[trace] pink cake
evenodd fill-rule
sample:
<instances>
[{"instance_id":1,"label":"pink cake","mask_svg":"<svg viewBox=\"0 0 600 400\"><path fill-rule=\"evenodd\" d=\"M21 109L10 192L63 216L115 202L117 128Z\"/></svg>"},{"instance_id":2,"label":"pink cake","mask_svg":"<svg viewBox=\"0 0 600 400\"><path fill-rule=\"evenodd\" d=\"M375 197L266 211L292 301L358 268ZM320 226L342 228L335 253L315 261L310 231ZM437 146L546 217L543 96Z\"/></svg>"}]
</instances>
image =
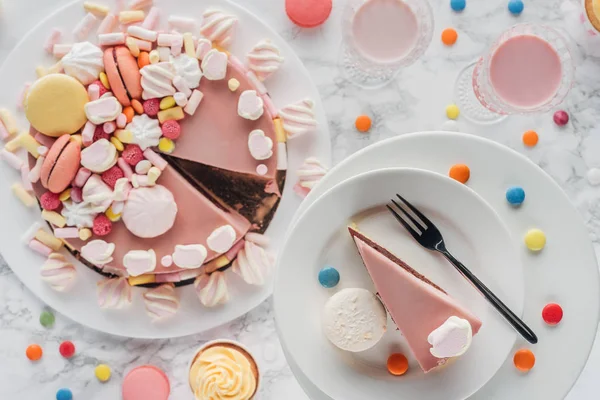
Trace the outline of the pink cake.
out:
<instances>
[{"instance_id":1,"label":"pink cake","mask_svg":"<svg viewBox=\"0 0 600 400\"><path fill-rule=\"evenodd\" d=\"M473 336L478 333L482 325L481 321L465 308L460 305L442 289L385 249L354 229L349 226L349 231L354 240L360 255L381 299L392 318L403 335L423 371L427 373L433 369L446 363L447 359L434 357L430 351L431 345L428 341L428 336L443 324L451 317L457 317L470 322Z\"/></svg>"}]
</instances>

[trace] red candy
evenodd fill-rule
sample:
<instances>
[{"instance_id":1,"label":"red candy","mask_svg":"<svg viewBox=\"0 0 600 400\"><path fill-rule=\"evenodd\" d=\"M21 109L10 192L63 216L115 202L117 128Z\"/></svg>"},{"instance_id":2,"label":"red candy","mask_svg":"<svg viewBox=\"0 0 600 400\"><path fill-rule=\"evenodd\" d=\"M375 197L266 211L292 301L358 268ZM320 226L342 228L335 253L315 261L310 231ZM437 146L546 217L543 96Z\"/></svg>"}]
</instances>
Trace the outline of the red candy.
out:
<instances>
[{"instance_id":1,"label":"red candy","mask_svg":"<svg viewBox=\"0 0 600 400\"><path fill-rule=\"evenodd\" d=\"M104 86L100 80L96 80L89 85L97 85L99 88L99 95L100 97L109 91L104 87Z\"/></svg>"},{"instance_id":2,"label":"red candy","mask_svg":"<svg viewBox=\"0 0 600 400\"><path fill-rule=\"evenodd\" d=\"M76 187L72 187L71 190L70 197L71 195L71 200L75 203L79 203L83 201L82 194L82 188Z\"/></svg>"},{"instance_id":3,"label":"red candy","mask_svg":"<svg viewBox=\"0 0 600 400\"><path fill-rule=\"evenodd\" d=\"M110 139L110 135L104 131L103 126L104 125L98 125L97 127L96 125L95 131L93 137L93 142L95 142L101 139L105 139L109 140Z\"/></svg>"},{"instance_id":4,"label":"red candy","mask_svg":"<svg viewBox=\"0 0 600 400\"><path fill-rule=\"evenodd\" d=\"M138 145L130 144L126 146L121 155L122 157L129 165L134 166L138 163L144 159L142 150Z\"/></svg>"},{"instance_id":5,"label":"red candy","mask_svg":"<svg viewBox=\"0 0 600 400\"><path fill-rule=\"evenodd\" d=\"M101 177L104 182L113 189L114 189L116 181L119 179L124 177L124 173L119 167L115 165L106 171L102 173Z\"/></svg>"},{"instance_id":6,"label":"red candy","mask_svg":"<svg viewBox=\"0 0 600 400\"><path fill-rule=\"evenodd\" d=\"M562 320L563 316L563 311L560 305L553 303L549 303L543 308L542 315L544 321L549 325L557 325Z\"/></svg>"},{"instance_id":7,"label":"red candy","mask_svg":"<svg viewBox=\"0 0 600 400\"><path fill-rule=\"evenodd\" d=\"M75 348L74 344L70 341L65 341L60 344L59 349L60 354L65 358L71 358L75 353Z\"/></svg>"},{"instance_id":8,"label":"red candy","mask_svg":"<svg viewBox=\"0 0 600 400\"><path fill-rule=\"evenodd\" d=\"M181 132L181 128L179 123L177 121L173 120L168 120L163 123L161 128L162 130L163 136L172 140L175 140L179 138Z\"/></svg>"},{"instance_id":9,"label":"red candy","mask_svg":"<svg viewBox=\"0 0 600 400\"><path fill-rule=\"evenodd\" d=\"M41 195L40 200L41 205L44 210L52 211L56 210L61 206L61 202L59 198L59 194L56 194L48 191Z\"/></svg>"},{"instance_id":10,"label":"red candy","mask_svg":"<svg viewBox=\"0 0 600 400\"><path fill-rule=\"evenodd\" d=\"M561 110L554 112L553 118L554 122L559 126L563 126L567 124L569 120L569 117L568 113L562 110Z\"/></svg>"},{"instance_id":11,"label":"red candy","mask_svg":"<svg viewBox=\"0 0 600 400\"><path fill-rule=\"evenodd\" d=\"M112 228L112 223L108 217L104 214L99 214L94 218L92 232L99 236L103 236L107 235L111 232Z\"/></svg>"},{"instance_id":12,"label":"red candy","mask_svg":"<svg viewBox=\"0 0 600 400\"><path fill-rule=\"evenodd\" d=\"M157 98L153 98L155 99L151 99L144 101L143 105L144 113L151 117L155 117L157 116L159 111L160 111L160 100Z\"/></svg>"}]
</instances>

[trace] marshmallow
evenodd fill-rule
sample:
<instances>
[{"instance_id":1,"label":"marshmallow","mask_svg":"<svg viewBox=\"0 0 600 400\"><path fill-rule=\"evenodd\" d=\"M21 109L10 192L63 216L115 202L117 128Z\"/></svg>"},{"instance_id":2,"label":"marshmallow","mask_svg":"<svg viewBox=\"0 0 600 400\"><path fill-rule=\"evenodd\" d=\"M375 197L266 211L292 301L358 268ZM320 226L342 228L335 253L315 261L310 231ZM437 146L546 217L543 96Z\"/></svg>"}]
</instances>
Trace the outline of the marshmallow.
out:
<instances>
[{"instance_id":1,"label":"marshmallow","mask_svg":"<svg viewBox=\"0 0 600 400\"><path fill-rule=\"evenodd\" d=\"M92 84L88 86L88 95L90 99L90 101L94 101L99 99L100 97L100 89L98 85L96 84Z\"/></svg>"},{"instance_id":2,"label":"marshmallow","mask_svg":"<svg viewBox=\"0 0 600 400\"><path fill-rule=\"evenodd\" d=\"M127 123L127 116L124 114L122 113L117 117L116 122L117 128L122 129L123 129L126 127Z\"/></svg>"},{"instance_id":3,"label":"marshmallow","mask_svg":"<svg viewBox=\"0 0 600 400\"><path fill-rule=\"evenodd\" d=\"M103 240L94 240L89 242L81 248L81 256L85 259L90 262L97 267L101 267L105 265L110 263L113 259L112 255L113 255L115 248L115 244L111 243L108 243Z\"/></svg>"},{"instance_id":4,"label":"marshmallow","mask_svg":"<svg viewBox=\"0 0 600 400\"><path fill-rule=\"evenodd\" d=\"M132 24L133 23L143 21L145 17L145 15L144 11L138 10L132 10L128 11L121 11L119 14L119 22L124 25Z\"/></svg>"},{"instance_id":5,"label":"marshmallow","mask_svg":"<svg viewBox=\"0 0 600 400\"><path fill-rule=\"evenodd\" d=\"M212 44L210 40L204 38L200 38L197 43L196 52L196 56L199 60L203 60L207 53L212 50Z\"/></svg>"},{"instance_id":6,"label":"marshmallow","mask_svg":"<svg viewBox=\"0 0 600 400\"><path fill-rule=\"evenodd\" d=\"M33 168L29 171L28 176L28 180L29 178L30 182L35 183L39 181L41 173L41 169L43 164L46 158L42 156L37 159L35 164Z\"/></svg>"},{"instance_id":7,"label":"marshmallow","mask_svg":"<svg viewBox=\"0 0 600 400\"><path fill-rule=\"evenodd\" d=\"M0 108L0 120L10 135L15 135L18 131L18 127L15 119L12 113L6 109L2 108L1 110Z\"/></svg>"},{"instance_id":8,"label":"marshmallow","mask_svg":"<svg viewBox=\"0 0 600 400\"><path fill-rule=\"evenodd\" d=\"M37 204L36 198L29 193L20 183L14 183L11 187L13 194L27 207L32 207Z\"/></svg>"},{"instance_id":9,"label":"marshmallow","mask_svg":"<svg viewBox=\"0 0 600 400\"><path fill-rule=\"evenodd\" d=\"M104 17L109 13L110 9L106 6L95 3L88 1L83 2L83 6L86 12L91 13L98 17Z\"/></svg>"},{"instance_id":10,"label":"marshmallow","mask_svg":"<svg viewBox=\"0 0 600 400\"><path fill-rule=\"evenodd\" d=\"M193 90L192 94L188 100L188 102L184 109L184 110L187 114L192 115L196 112L197 108L202 100L203 96L204 96L202 92L198 90Z\"/></svg>"},{"instance_id":11,"label":"marshmallow","mask_svg":"<svg viewBox=\"0 0 600 400\"><path fill-rule=\"evenodd\" d=\"M163 170L167 167L168 163L159 155L152 150L153 149L147 148L149 149L144 150L143 154L145 158L149 161L156 167L162 171Z\"/></svg>"},{"instance_id":12,"label":"marshmallow","mask_svg":"<svg viewBox=\"0 0 600 400\"><path fill-rule=\"evenodd\" d=\"M253 131L249 134L248 143L248 147L253 158L257 160L265 160L270 158L273 154L272 148L273 148L273 140L265 135L264 131L258 129Z\"/></svg>"},{"instance_id":13,"label":"marshmallow","mask_svg":"<svg viewBox=\"0 0 600 400\"><path fill-rule=\"evenodd\" d=\"M208 248L217 253L225 253L232 247L235 242L236 238L236 233L234 229L231 225L225 225L216 229L211 233L207 239Z\"/></svg>"},{"instance_id":14,"label":"marshmallow","mask_svg":"<svg viewBox=\"0 0 600 400\"><path fill-rule=\"evenodd\" d=\"M56 228L54 229L54 233L55 237L63 239L75 238L79 238L79 232L78 228L72 227L68 227L70 228Z\"/></svg>"},{"instance_id":15,"label":"marshmallow","mask_svg":"<svg viewBox=\"0 0 600 400\"><path fill-rule=\"evenodd\" d=\"M146 160L141 160L143 161L138 162L135 167L135 172L138 174L143 175L147 174L151 167L152 167L152 163L150 161Z\"/></svg>"},{"instance_id":16,"label":"marshmallow","mask_svg":"<svg viewBox=\"0 0 600 400\"><path fill-rule=\"evenodd\" d=\"M155 29L158 24L158 22L160 18L160 11L161 10L156 7L152 7L148 13L141 26L146 29L151 30Z\"/></svg>"},{"instance_id":17,"label":"marshmallow","mask_svg":"<svg viewBox=\"0 0 600 400\"><path fill-rule=\"evenodd\" d=\"M77 41L81 41L85 40L91 31L93 27L97 20L94 14L88 12L80 22L76 26L73 31L73 35Z\"/></svg>"},{"instance_id":18,"label":"marshmallow","mask_svg":"<svg viewBox=\"0 0 600 400\"><path fill-rule=\"evenodd\" d=\"M85 202L94 207L94 211L99 212L105 212L110 206L113 200L113 190L103 181L99 175L93 174L87 181L82 190L82 197Z\"/></svg>"},{"instance_id":19,"label":"marshmallow","mask_svg":"<svg viewBox=\"0 0 600 400\"><path fill-rule=\"evenodd\" d=\"M21 177L21 179L23 187L26 191L33 192L34 189L31 182L28 177L29 175L29 169L27 165L23 165L20 169Z\"/></svg>"},{"instance_id":20,"label":"marshmallow","mask_svg":"<svg viewBox=\"0 0 600 400\"><path fill-rule=\"evenodd\" d=\"M432 346L430 352L434 357L444 359L442 358L457 357L463 355L470 347L472 339L472 328L470 323L466 320L455 316L451 316L438 328L432 331L427 340Z\"/></svg>"},{"instance_id":21,"label":"marshmallow","mask_svg":"<svg viewBox=\"0 0 600 400\"><path fill-rule=\"evenodd\" d=\"M157 48L159 55L160 62L168 62L170 58L171 52L171 51L170 47L161 46Z\"/></svg>"},{"instance_id":22,"label":"marshmallow","mask_svg":"<svg viewBox=\"0 0 600 400\"><path fill-rule=\"evenodd\" d=\"M116 164L118 155L115 147L112 143L105 139L100 139L88 147L81 151L81 165L93 172L101 173L109 169Z\"/></svg>"},{"instance_id":23,"label":"marshmallow","mask_svg":"<svg viewBox=\"0 0 600 400\"><path fill-rule=\"evenodd\" d=\"M110 46L121 45L125 43L125 34L121 32L117 32L119 33L113 33L99 34L98 37L98 44L101 46Z\"/></svg>"},{"instance_id":24,"label":"marshmallow","mask_svg":"<svg viewBox=\"0 0 600 400\"><path fill-rule=\"evenodd\" d=\"M112 134L116 130L116 126L115 122L111 121L107 122L106 121L103 125L103 131L108 134Z\"/></svg>"},{"instance_id":25,"label":"marshmallow","mask_svg":"<svg viewBox=\"0 0 600 400\"><path fill-rule=\"evenodd\" d=\"M60 42L62 36L62 32L59 28L54 28L46 41L44 45L44 50L49 54L53 54L53 49L56 44Z\"/></svg>"},{"instance_id":26,"label":"marshmallow","mask_svg":"<svg viewBox=\"0 0 600 400\"><path fill-rule=\"evenodd\" d=\"M145 40L138 39L136 38L132 38L138 47L140 51L144 51L149 52L152 50L153 44L152 42Z\"/></svg>"},{"instance_id":27,"label":"marshmallow","mask_svg":"<svg viewBox=\"0 0 600 400\"><path fill-rule=\"evenodd\" d=\"M245 119L252 120L257 120L263 115L264 111L264 103L261 97L259 97L256 91L252 90L245 90L240 96L238 103L238 115Z\"/></svg>"},{"instance_id":28,"label":"marshmallow","mask_svg":"<svg viewBox=\"0 0 600 400\"><path fill-rule=\"evenodd\" d=\"M138 10L146 8L152 5L153 4L153 0L133 0L129 3L128 8L132 10Z\"/></svg>"},{"instance_id":29,"label":"marshmallow","mask_svg":"<svg viewBox=\"0 0 600 400\"><path fill-rule=\"evenodd\" d=\"M42 255L47 257L52 253L52 249L38 241L34 239L28 243L28 247L33 250Z\"/></svg>"},{"instance_id":30,"label":"marshmallow","mask_svg":"<svg viewBox=\"0 0 600 400\"><path fill-rule=\"evenodd\" d=\"M128 48L130 52L134 57L138 57L140 53L140 50L135 40L131 37L127 37L126 41L126 45Z\"/></svg>"},{"instance_id":31,"label":"marshmallow","mask_svg":"<svg viewBox=\"0 0 600 400\"><path fill-rule=\"evenodd\" d=\"M152 271L156 268L156 256L155 251L151 249L146 251L144 250L132 250L125 254L123 260L123 264L127 270L130 275L136 277Z\"/></svg>"},{"instance_id":32,"label":"marshmallow","mask_svg":"<svg viewBox=\"0 0 600 400\"><path fill-rule=\"evenodd\" d=\"M174 94L173 97L176 103L179 107L184 107L186 106L188 101L188 97L183 93L182 92L178 92Z\"/></svg>"},{"instance_id":33,"label":"marshmallow","mask_svg":"<svg viewBox=\"0 0 600 400\"><path fill-rule=\"evenodd\" d=\"M162 33L157 35L157 42L158 46L165 46L170 47L174 42L178 42L181 41L181 46L183 43L183 37L179 34L172 34Z\"/></svg>"},{"instance_id":34,"label":"marshmallow","mask_svg":"<svg viewBox=\"0 0 600 400\"><path fill-rule=\"evenodd\" d=\"M115 27L118 21L116 16L112 14L107 14L104 18L99 27L97 31L97 35L107 34L111 33Z\"/></svg>"},{"instance_id":35,"label":"marshmallow","mask_svg":"<svg viewBox=\"0 0 600 400\"><path fill-rule=\"evenodd\" d=\"M227 54L219 51L215 49L212 49L203 57L201 67L203 73L206 78L210 80L220 80L225 78L227 70Z\"/></svg>"},{"instance_id":36,"label":"marshmallow","mask_svg":"<svg viewBox=\"0 0 600 400\"><path fill-rule=\"evenodd\" d=\"M10 152L5 149L1 149L3 150L0 150L0 158L6 162L6 163L12 167L17 170L20 170L24 165L24 160L19 157L13 153Z\"/></svg>"},{"instance_id":37,"label":"marshmallow","mask_svg":"<svg viewBox=\"0 0 600 400\"><path fill-rule=\"evenodd\" d=\"M194 40L192 33L188 32L187 32L183 34L183 43L186 56L187 55L190 57L194 58L196 57L195 53L195 49Z\"/></svg>"},{"instance_id":38,"label":"marshmallow","mask_svg":"<svg viewBox=\"0 0 600 400\"><path fill-rule=\"evenodd\" d=\"M194 244L190 245L176 245L175 250L172 256L172 260L175 265L181 268L192 269L201 267L205 260L207 256L207 250L203 245L199 244Z\"/></svg>"},{"instance_id":39,"label":"marshmallow","mask_svg":"<svg viewBox=\"0 0 600 400\"><path fill-rule=\"evenodd\" d=\"M181 32L196 32L196 21L192 18L177 16L173 15L168 17L168 25L170 29L175 29Z\"/></svg>"},{"instance_id":40,"label":"marshmallow","mask_svg":"<svg viewBox=\"0 0 600 400\"><path fill-rule=\"evenodd\" d=\"M132 25L128 27L127 32L129 35L142 40L151 42L155 42L157 40L158 32L139 26Z\"/></svg>"},{"instance_id":41,"label":"marshmallow","mask_svg":"<svg viewBox=\"0 0 600 400\"><path fill-rule=\"evenodd\" d=\"M192 94L191 89L188 85L185 79L181 76L178 75L173 78L173 84L178 91L182 93L186 96L186 100Z\"/></svg>"},{"instance_id":42,"label":"marshmallow","mask_svg":"<svg viewBox=\"0 0 600 400\"><path fill-rule=\"evenodd\" d=\"M71 51L71 50L73 46L72 44L55 44L53 48L53 53L54 57L61 59L62 58Z\"/></svg>"},{"instance_id":43,"label":"marshmallow","mask_svg":"<svg viewBox=\"0 0 600 400\"><path fill-rule=\"evenodd\" d=\"M123 171L125 176L129 181L133 175L133 171L130 166L124 159L120 157L117 162L117 164Z\"/></svg>"},{"instance_id":44,"label":"marshmallow","mask_svg":"<svg viewBox=\"0 0 600 400\"><path fill-rule=\"evenodd\" d=\"M115 97L107 97L86 103L84 107L87 119L96 125L102 124L106 122L113 121L122 113L122 106Z\"/></svg>"},{"instance_id":45,"label":"marshmallow","mask_svg":"<svg viewBox=\"0 0 600 400\"><path fill-rule=\"evenodd\" d=\"M166 268L171 267L173 263L173 260L171 255L166 255L161 258L161 265Z\"/></svg>"}]
</instances>

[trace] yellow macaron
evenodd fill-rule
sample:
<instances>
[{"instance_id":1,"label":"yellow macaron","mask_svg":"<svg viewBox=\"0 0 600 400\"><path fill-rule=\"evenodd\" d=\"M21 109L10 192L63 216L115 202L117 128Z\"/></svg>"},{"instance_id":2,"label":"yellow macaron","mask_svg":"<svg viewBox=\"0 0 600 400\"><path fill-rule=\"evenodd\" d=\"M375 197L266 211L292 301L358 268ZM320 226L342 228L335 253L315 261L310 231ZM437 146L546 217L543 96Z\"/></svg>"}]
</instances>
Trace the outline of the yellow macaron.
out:
<instances>
[{"instance_id":1,"label":"yellow macaron","mask_svg":"<svg viewBox=\"0 0 600 400\"><path fill-rule=\"evenodd\" d=\"M88 121L84 109L85 104L90 101L85 87L76 79L64 74L49 74L37 80L31 87L28 92L25 103L25 111L27 119L36 130L48 136L58 137L64 134L71 134L77 131Z\"/></svg>"}]
</instances>

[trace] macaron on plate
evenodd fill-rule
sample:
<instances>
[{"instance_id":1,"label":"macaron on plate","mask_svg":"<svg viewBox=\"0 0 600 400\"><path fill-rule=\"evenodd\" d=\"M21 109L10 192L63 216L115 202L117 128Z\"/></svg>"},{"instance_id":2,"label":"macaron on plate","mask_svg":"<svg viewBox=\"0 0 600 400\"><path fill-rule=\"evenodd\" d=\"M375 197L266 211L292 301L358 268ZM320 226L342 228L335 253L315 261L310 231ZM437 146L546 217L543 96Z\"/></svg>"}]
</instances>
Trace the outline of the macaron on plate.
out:
<instances>
[{"instance_id":1,"label":"macaron on plate","mask_svg":"<svg viewBox=\"0 0 600 400\"><path fill-rule=\"evenodd\" d=\"M263 286L250 285L233 275L227 282L230 300L227 304L212 308L202 307L193 286L178 287L179 307L177 313L167 320L154 323L145 306L147 288L133 287L133 302L124 310L104 310L98 305L97 283L107 279L77 261L63 249L67 261L75 265L76 277L68 293L56 292L40 278L40 270L45 258L28 248L22 237L36 222L41 228L46 225L35 202L26 208L16 196L2 196L1 206L4 228L0 237L0 252L19 278L38 296L53 309L84 325L116 335L145 338L169 338L201 332L223 324L244 314L267 299L272 292L273 274L269 274ZM0 68L3 89L0 95L0 107L8 109L16 118L19 131L25 131L31 121L35 128L47 136L60 138L43 149L45 156L40 173L40 181L57 195L74 180L85 151L92 148L64 134L77 132L87 124L84 104L88 104L88 93L78 81L66 75L49 74L31 86L28 96L32 103L55 104L58 111L29 115L40 107L18 111L15 100L23 90L24 82L34 82L36 66L48 66L57 61L44 53L44 46L53 28L60 28L64 33L61 44L83 42L72 37L73 30L86 14L81 2L75 2L56 10L26 35ZM297 180L296 171L306 157L315 156L330 165L330 145L328 127L318 93L307 71L290 46L261 20L236 4L226 0L184 0L180 1L154 0L153 5L162 11L160 23L165 29L170 15L194 18L198 25L207 9L218 9L235 15L244 32L234 37L226 49L245 64L246 56L258 42L267 38L279 49L284 57L285 74L265 84L279 107L307 98L315 100L315 113L319 130L309 139L310 146L290 144L288 151L289 161L287 177L290 183ZM118 101L107 100L105 104L96 104L95 114L112 114L118 103L124 110L138 106L144 101L139 66L127 46L104 46L93 58L105 65L106 77L101 73L97 79L104 80ZM275 253L301 199L294 194L293 183L285 186L277 212L265 234L271 239L271 247ZM13 184L21 181L20 172L1 162L0 186L9 193ZM95 45L97 41L97 30L100 20L85 39ZM81 112L66 116L63 107L70 105ZM102 4L115 10L117 1L103 0ZM229 90L225 84L225 95L240 95ZM25 160L25 152L19 151L18 155ZM40 266L36 268L22 268L23 265ZM111 165L114 159L106 159Z\"/></svg>"}]
</instances>

